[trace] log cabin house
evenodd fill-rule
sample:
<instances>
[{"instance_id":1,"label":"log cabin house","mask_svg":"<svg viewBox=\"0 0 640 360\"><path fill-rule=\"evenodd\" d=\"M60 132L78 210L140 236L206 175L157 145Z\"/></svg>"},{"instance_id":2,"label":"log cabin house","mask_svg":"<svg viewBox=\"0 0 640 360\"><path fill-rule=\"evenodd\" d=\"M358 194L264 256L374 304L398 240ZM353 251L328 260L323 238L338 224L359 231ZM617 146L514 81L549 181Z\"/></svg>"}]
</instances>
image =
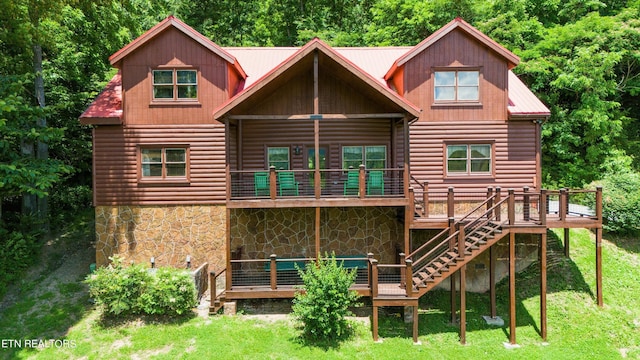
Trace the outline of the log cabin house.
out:
<instances>
[{"instance_id":1,"label":"log cabin house","mask_svg":"<svg viewBox=\"0 0 640 360\"><path fill-rule=\"evenodd\" d=\"M541 336L546 339L546 233L548 228L594 227L598 245L601 238L601 192L578 191L591 211L573 211L568 200L577 191L541 189L540 130L550 112L511 70L520 62L518 57L461 19L455 19L414 47L335 48L316 38L300 48L222 48L171 15L109 58L118 72L79 119L84 124L93 125L93 181L97 239L96 256L98 266L108 264L110 256L119 255L127 261L176 266L210 264L213 311L223 299L274 298L294 297L294 285L301 283L295 269L331 252L358 272L354 289L372 299L374 339L377 335L378 306L403 306L417 314L418 298L438 285L451 291L453 321L456 315L456 291L460 293L461 342L465 342L465 292L468 286L491 293L490 315L496 317L495 292L496 276L510 276L510 341L515 343L515 268L538 258L541 268ZM601 272L600 253L597 245L597 273ZM414 341L417 341L417 316L414 316ZM598 281L598 303L602 303L601 285Z\"/></svg>"}]
</instances>

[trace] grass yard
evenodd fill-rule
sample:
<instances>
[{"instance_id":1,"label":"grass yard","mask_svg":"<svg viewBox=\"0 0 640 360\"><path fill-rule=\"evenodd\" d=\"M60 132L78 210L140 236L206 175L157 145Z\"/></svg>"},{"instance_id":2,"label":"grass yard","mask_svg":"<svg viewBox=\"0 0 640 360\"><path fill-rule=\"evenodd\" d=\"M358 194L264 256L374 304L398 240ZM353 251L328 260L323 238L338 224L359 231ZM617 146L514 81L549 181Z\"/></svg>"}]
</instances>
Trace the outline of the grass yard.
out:
<instances>
[{"instance_id":1,"label":"grass yard","mask_svg":"<svg viewBox=\"0 0 640 360\"><path fill-rule=\"evenodd\" d=\"M435 292L424 296L421 303L420 322L420 345L413 345L410 324L405 325L400 316L390 311L381 317L380 336L384 339L382 343L373 343L370 330L364 323L354 323L355 335L349 340L329 348L310 345L300 339L299 332L291 319L272 322L250 319L244 316L191 317L179 319L129 319L118 322L102 320L99 310L93 309L82 281L88 270L87 250L74 250L57 269L47 266L22 284L14 301L0 309L0 340L51 339L59 340L40 349L8 347L6 341L0 351L0 358L75 359L192 359L212 358L235 359L404 359L408 358L425 359L614 359L619 358L640 359L640 245L636 239L610 238L604 241L604 308L598 308L595 302L595 256L593 236L587 230L571 231L571 260L563 257L560 240L554 233L549 236L548 291L548 344L543 344L539 335L539 280L536 265L517 275L517 341L521 348L508 349L502 344L508 341L508 288L505 280L498 285L498 313L506 322L504 327L490 327L480 317L488 312L488 294L467 294L467 346L459 345L458 328L448 323L448 292ZM73 275L55 277L59 270L70 266L73 274L75 261L83 269ZM89 236L86 232L74 229L67 237Z\"/></svg>"}]
</instances>

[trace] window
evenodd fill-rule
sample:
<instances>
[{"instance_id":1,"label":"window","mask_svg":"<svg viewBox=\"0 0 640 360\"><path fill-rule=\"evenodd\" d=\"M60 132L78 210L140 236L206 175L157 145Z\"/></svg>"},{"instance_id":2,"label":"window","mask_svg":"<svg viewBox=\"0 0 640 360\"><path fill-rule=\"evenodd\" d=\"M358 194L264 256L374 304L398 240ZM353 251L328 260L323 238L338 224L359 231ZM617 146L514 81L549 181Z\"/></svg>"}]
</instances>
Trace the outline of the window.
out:
<instances>
[{"instance_id":1,"label":"window","mask_svg":"<svg viewBox=\"0 0 640 360\"><path fill-rule=\"evenodd\" d=\"M364 164L366 169L382 169L386 167L386 146L382 145L377 145L375 146L346 146L342 147L343 169L354 168L358 168L360 164Z\"/></svg>"},{"instance_id":2,"label":"window","mask_svg":"<svg viewBox=\"0 0 640 360\"><path fill-rule=\"evenodd\" d=\"M268 147L267 151L268 153L268 167L274 166L278 170L289 170L290 166L289 147Z\"/></svg>"},{"instance_id":3,"label":"window","mask_svg":"<svg viewBox=\"0 0 640 360\"><path fill-rule=\"evenodd\" d=\"M479 71L475 70L476 71L435 71L435 91L434 95L435 101L479 101Z\"/></svg>"},{"instance_id":4,"label":"window","mask_svg":"<svg viewBox=\"0 0 640 360\"><path fill-rule=\"evenodd\" d=\"M142 179L155 180L167 180L187 177L187 148L152 147L141 148L140 153L141 175Z\"/></svg>"},{"instance_id":5,"label":"window","mask_svg":"<svg viewBox=\"0 0 640 360\"><path fill-rule=\"evenodd\" d=\"M197 70L174 70L153 70L153 100L192 100L197 99Z\"/></svg>"},{"instance_id":6,"label":"window","mask_svg":"<svg viewBox=\"0 0 640 360\"><path fill-rule=\"evenodd\" d=\"M492 146L489 144L456 144L452 145L447 145L446 149L447 153L447 175L467 175L471 174L486 175L491 174L491 170Z\"/></svg>"}]
</instances>

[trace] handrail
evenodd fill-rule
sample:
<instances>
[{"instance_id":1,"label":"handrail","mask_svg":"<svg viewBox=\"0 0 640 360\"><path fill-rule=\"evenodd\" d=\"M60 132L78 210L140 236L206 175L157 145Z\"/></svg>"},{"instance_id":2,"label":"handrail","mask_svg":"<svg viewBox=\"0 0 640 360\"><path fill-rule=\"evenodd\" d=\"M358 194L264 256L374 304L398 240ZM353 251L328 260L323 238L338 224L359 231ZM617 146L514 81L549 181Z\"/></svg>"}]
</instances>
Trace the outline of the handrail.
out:
<instances>
[{"instance_id":1,"label":"handrail","mask_svg":"<svg viewBox=\"0 0 640 360\"><path fill-rule=\"evenodd\" d=\"M488 214L492 213L497 208L501 206L504 202L508 201L509 197L505 197L500 201L490 208L486 210L484 214L481 215L473 221L463 226L465 229L469 228L471 224L472 224L479 219L484 217ZM456 224L460 223L460 221L459 220Z\"/></svg>"},{"instance_id":2,"label":"handrail","mask_svg":"<svg viewBox=\"0 0 640 360\"><path fill-rule=\"evenodd\" d=\"M460 231L456 231L449 236L444 240L437 245L432 248L431 250L414 262L416 264L418 264L422 262L430 255L431 255L444 244L448 244L449 240L458 236ZM416 270L422 267L416 266Z\"/></svg>"},{"instance_id":3,"label":"handrail","mask_svg":"<svg viewBox=\"0 0 640 360\"><path fill-rule=\"evenodd\" d=\"M466 215L457 221L456 223L459 223L463 221L478 210L479 209L483 207L490 201L492 201L496 199L496 194L495 194L490 197L487 197L480 205L476 206L473 210L469 211ZM481 215L482 216L486 215L486 211L485 214ZM505 200L503 200L498 203L500 203Z\"/></svg>"},{"instance_id":4,"label":"handrail","mask_svg":"<svg viewBox=\"0 0 640 360\"><path fill-rule=\"evenodd\" d=\"M417 249L413 251L413 252L406 256L406 258L411 258L417 253L422 250L422 249L428 245L430 245L434 240L438 238L445 233L447 233L449 232L449 228L447 227L439 233L426 242Z\"/></svg>"}]
</instances>

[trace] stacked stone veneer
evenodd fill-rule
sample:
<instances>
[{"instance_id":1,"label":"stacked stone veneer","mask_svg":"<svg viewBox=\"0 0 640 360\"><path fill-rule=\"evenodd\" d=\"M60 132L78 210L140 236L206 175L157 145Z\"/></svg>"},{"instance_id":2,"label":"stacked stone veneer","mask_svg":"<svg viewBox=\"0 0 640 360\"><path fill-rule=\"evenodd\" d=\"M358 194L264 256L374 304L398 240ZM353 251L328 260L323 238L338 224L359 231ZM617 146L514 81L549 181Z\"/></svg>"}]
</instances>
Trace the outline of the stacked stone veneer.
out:
<instances>
[{"instance_id":1,"label":"stacked stone veneer","mask_svg":"<svg viewBox=\"0 0 640 360\"><path fill-rule=\"evenodd\" d=\"M316 257L315 232L315 208L299 208L289 209L231 209L231 249L241 254L241 259L266 259L273 253L279 257L312 258ZM365 255L372 252L381 263L395 263L397 254L403 248L403 225L397 220L397 210L393 208L371 208L352 207L348 208L322 208L320 216L320 254L333 252L337 255Z\"/></svg>"},{"instance_id":2,"label":"stacked stone veneer","mask_svg":"<svg viewBox=\"0 0 640 360\"><path fill-rule=\"evenodd\" d=\"M220 269L226 266L226 210L225 206L207 205L189 205L187 206L97 206L95 210L96 216L96 262L98 266L108 265L110 256L118 255L124 259L126 263L148 263L153 256L157 267L164 266L185 267L187 254L190 258L193 269L208 261L210 270Z\"/></svg>"}]
</instances>

